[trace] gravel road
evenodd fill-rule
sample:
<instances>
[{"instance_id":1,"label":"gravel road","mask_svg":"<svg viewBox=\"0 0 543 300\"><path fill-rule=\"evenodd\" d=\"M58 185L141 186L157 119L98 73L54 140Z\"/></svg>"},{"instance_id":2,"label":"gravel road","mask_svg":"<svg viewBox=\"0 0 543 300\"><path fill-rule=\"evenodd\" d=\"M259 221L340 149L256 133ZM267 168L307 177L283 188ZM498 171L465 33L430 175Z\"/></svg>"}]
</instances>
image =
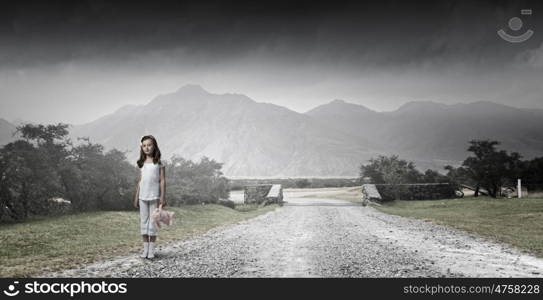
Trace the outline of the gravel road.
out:
<instances>
[{"instance_id":1,"label":"gravel road","mask_svg":"<svg viewBox=\"0 0 543 300\"><path fill-rule=\"evenodd\" d=\"M447 227L435 225L427 222L385 214L370 207L364 207L342 200L315 198L300 198L304 193L285 193L286 205L274 211L246 221L217 228L197 237L163 246L157 243L158 252L154 260L143 259L133 255L93 264L84 268L57 273L44 274L39 277L543 277L543 260L522 253L515 249L497 244Z\"/></svg>"}]
</instances>

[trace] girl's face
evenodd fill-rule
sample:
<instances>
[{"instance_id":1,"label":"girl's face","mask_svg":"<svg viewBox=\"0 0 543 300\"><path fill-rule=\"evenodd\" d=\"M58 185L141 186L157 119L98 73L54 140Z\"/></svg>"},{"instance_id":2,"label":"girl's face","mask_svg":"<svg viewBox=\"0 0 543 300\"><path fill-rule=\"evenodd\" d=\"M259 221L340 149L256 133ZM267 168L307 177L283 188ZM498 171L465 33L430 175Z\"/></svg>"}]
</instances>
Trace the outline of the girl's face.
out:
<instances>
[{"instance_id":1,"label":"girl's face","mask_svg":"<svg viewBox=\"0 0 543 300\"><path fill-rule=\"evenodd\" d=\"M151 139L147 139L142 142L142 146L141 146L144 153L149 156L153 153L154 147L153 143Z\"/></svg>"}]
</instances>

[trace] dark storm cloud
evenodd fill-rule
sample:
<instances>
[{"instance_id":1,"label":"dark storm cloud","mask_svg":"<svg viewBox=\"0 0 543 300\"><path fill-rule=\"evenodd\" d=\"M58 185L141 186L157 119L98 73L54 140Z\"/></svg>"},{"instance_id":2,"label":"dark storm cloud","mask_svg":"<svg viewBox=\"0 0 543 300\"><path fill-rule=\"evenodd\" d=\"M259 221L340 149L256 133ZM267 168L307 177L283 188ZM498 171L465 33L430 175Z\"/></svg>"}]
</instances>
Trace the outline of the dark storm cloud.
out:
<instances>
[{"instance_id":1,"label":"dark storm cloud","mask_svg":"<svg viewBox=\"0 0 543 300\"><path fill-rule=\"evenodd\" d=\"M239 54L258 45L274 36L307 36L307 31L313 24L305 23L310 17L304 16L299 8L285 4L266 7L253 6L252 2L231 4L227 2L219 3L193 3L166 1L158 3L154 1L116 2L112 3L96 1L69 2L37 2L24 5L19 4L6 10L11 13L3 24L5 46L12 56L6 58L1 63L31 64L37 61L42 63L77 58L92 58L117 59L152 50L161 50L175 48L183 48L190 52L204 53L211 58L215 55L227 56Z\"/></svg>"},{"instance_id":2,"label":"dark storm cloud","mask_svg":"<svg viewBox=\"0 0 543 300\"><path fill-rule=\"evenodd\" d=\"M0 26L0 65L15 67L49 64L73 60L123 61L133 59L153 51L168 53L182 53L196 64L198 59L207 63L238 58L257 51L265 58L299 62L354 65L377 66L417 63L421 61L466 60L478 60L482 57L495 63L511 56L511 48L496 47L500 41L495 38L496 28L506 24L511 12L522 6L523 2L453 1L380 1L372 3L356 2L275 1L267 3L255 1L180 2L176 1L17 1L3 8ZM538 39L534 38L528 46L541 44L541 34ZM524 2L533 7L542 7L536 2Z\"/></svg>"},{"instance_id":3,"label":"dark storm cloud","mask_svg":"<svg viewBox=\"0 0 543 300\"><path fill-rule=\"evenodd\" d=\"M338 98L379 110L394 110L407 101L424 100L451 103L485 100L521 107L543 107L540 79L543 69L543 1L395 1L355 2L275 1L267 3L259 1L184 2L168 1L22 1L0 3L0 116L47 122L61 121L78 124L91 121L128 104L146 104L157 95L174 91L188 83L199 84L212 93L242 93L260 102L270 102L301 112ZM506 27L510 17L520 16L519 9L533 8L534 16L522 17L525 27L536 30L534 36L523 44L513 44L501 40L495 32Z\"/></svg>"}]
</instances>

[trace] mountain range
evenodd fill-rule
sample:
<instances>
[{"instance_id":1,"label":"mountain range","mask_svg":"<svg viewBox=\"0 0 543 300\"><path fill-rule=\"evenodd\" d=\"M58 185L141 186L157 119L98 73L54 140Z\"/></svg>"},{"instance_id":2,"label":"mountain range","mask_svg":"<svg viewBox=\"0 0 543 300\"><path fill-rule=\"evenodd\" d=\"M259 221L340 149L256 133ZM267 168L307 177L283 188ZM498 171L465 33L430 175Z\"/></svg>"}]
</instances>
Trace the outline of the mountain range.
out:
<instances>
[{"instance_id":1,"label":"mountain range","mask_svg":"<svg viewBox=\"0 0 543 300\"><path fill-rule=\"evenodd\" d=\"M135 163L139 155L140 136L151 134L156 137L164 159L175 155L198 161L204 155L223 163L223 173L229 177L330 177L357 176L360 164L380 154L386 155L397 154L402 158L414 161L420 170L431 168L442 171L445 164L459 165L469 154L466 150L470 139L494 139L500 141L502 149L519 152L526 160L543 154L543 110L516 108L491 102L458 103L450 105L424 101L409 102L392 112L377 112L358 104L335 100L302 114L274 104L257 102L241 94L212 94L197 85L187 85L172 93L157 96L145 105L128 105L89 123L70 126L70 137L75 141L76 137L89 136L92 142L104 145L106 151L114 147L126 152L128 161ZM15 126L0 118L0 143L4 144L12 140L8 136Z\"/></svg>"}]
</instances>

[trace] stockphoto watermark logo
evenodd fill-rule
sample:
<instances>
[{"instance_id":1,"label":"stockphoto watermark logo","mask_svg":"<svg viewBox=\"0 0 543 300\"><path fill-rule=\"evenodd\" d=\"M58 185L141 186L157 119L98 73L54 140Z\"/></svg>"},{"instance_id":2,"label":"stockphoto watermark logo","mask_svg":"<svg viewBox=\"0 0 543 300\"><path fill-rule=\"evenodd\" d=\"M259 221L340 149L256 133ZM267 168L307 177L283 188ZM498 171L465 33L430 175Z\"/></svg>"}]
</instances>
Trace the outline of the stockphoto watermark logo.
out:
<instances>
[{"instance_id":1,"label":"stockphoto watermark logo","mask_svg":"<svg viewBox=\"0 0 543 300\"><path fill-rule=\"evenodd\" d=\"M21 284L17 281L15 281L7 287L8 288L3 290L4 295L14 297L20 294L65 294L71 297L78 294L123 294L127 293L127 283L109 283L102 281L99 283L91 283L83 281L79 282L62 283L56 282L52 283L50 282L41 282L34 281Z\"/></svg>"},{"instance_id":2,"label":"stockphoto watermark logo","mask_svg":"<svg viewBox=\"0 0 543 300\"><path fill-rule=\"evenodd\" d=\"M3 291L5 295L10 296L14 296L18 295L20 291L18 290L16 286L19 284L19 281L14 281L13 284L10 284L7 289Z\"/></svg>"},{"instance_id":3,"label":"stockphoto watermark logo","mask_svg":"<svg viewBox=\"0 0 543 300\"><path fill-rule=\"evenodd\" d=\"M534 31L530 29L527 30L521 34L517 34L522 28L524 24L521 18L518 17L514 17L508 20L508 26L511 31L515 32L515 34L509 34L503 29L498 30L498 34L502 39L511 43L520 43L526 41L531 38L534 33ZM532 16L532 9L523 9L519 12L524 16Z\"/></svg>"}]
</instances>

